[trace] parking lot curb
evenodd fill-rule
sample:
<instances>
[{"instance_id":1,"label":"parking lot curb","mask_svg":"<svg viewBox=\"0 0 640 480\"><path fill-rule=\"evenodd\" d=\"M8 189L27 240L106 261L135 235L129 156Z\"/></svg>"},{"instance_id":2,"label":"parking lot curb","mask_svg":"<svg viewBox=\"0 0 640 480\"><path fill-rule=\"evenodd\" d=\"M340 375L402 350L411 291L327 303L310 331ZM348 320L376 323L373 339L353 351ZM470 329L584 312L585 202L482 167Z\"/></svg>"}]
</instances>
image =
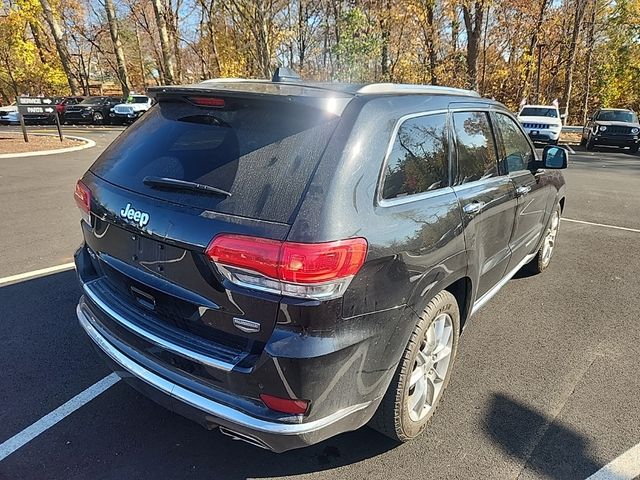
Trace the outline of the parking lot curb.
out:
<instances>
[{"instance_id":1,"label":"parking lot curb","mask_svg":"<svg viewBox=\"0 0 640 480\"><path fill-rule=\"evenodd\" d=\"M65 135L65 138L86 142L82 145L58 149L29 152L0 154L0 159L19 158L35 156L51 155L76 151L94 147L96 145L95 141L82 137L67 135ZM39 136L58 136L51 134L32 134Z\"/></svg>"}]
</instances>

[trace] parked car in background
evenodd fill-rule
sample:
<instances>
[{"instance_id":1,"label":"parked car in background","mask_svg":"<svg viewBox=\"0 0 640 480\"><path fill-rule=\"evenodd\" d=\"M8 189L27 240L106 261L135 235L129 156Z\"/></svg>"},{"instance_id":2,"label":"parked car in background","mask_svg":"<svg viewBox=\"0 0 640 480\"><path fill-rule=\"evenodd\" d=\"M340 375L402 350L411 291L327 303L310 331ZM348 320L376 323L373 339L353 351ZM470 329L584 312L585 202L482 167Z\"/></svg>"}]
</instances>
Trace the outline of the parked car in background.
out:
<instances>
[{"instance_id":1,"label":"parked car in background","mask_svg":"<svg viewBox=\"0 0 640 480\"><path fill-rule=\"evenodd\" d=\"M111 109L116 105L124 101L123 97L97 96L92 96L84 99L76 105L65 106L64 123L87 123L99 125L109 123Z\"/></svg>"},{"instance_id":2,"label":"parked car in background","mask_svg":"<svg viewBox=\"0 0 640 480\"><path fill-rule=\"evenodd\" d=\"M602 108L596 111L594 115L590 117L583 129L581 143L587 150L591 150L597 145L614 146L622 148L629 148L631 152L637 152L640 147L640 125L637 114L631 110L625 109Z\"/></svg>"},{"instance_id":3,"label":"parked car in background","mask_svg":"<svg viewBox=\"0 0 640 480\"><path fill-rule=\"evenodd\" d=\"M536 143L543 143L557 145L562 129L562 119L558 107L553 105L524 105L519 112L517 117L522 126L532 140Z\"/></svg>"},{"instance_id":4,"label":"parked car in background","mask_svg":"<svg viewBox=\"0 0 640 480\"><path fill-rule=\"evenodd\" d=\"M63 121L65 112L67 106L75 105L83 101L85 97L79 96L71 96L67 97L58 97L56 103L56 110L61 121Z\"/></svg>"},{"instance_id":5,"label":"parked car in background","mask_svg":"<svg viewBox=\"0 0 640 480\"><path fill-rule=\"evenodd\" d=\"M540 158L514 116L503 105L468 91L436 86L377 84L364 86L217 80L190 86L155 87L148 91L158 103L106 149L76 185L75 199L81 211L84 242L75 255L76 269L84 291L76 311L80 324L115 371L158 402L228 436L279 452L308 445L369 424L396 441L408 441L424 431L449 382L463 325L524 265L534 274L543 271L551 262L565 199L565 182L559 169L566 167L568 153L558 146L546 146Z\"/></svg>"},{"instance_id":6,"label":"parked car in background","mask_svg":"<svg viewBox=\"0 0 640 480\"><path fill-rule=\"evenodd\" d=\"M128 98L126 103L117 104L111 109L110 116L113 123L132 123L152 107L152 100L150 97L143 95L132 95Z\"/></svg>"},{"instance_id":7,"label":"parked car in background","mask_svg":"<svg viewBox=\"0 0 640 480\"><path fill-rule=\"evenodd\" d=\"M17 106L14 102L11 105L0 107L0 125L11 125L19 123L20 119Z\"/></svg>"}]
</instances>

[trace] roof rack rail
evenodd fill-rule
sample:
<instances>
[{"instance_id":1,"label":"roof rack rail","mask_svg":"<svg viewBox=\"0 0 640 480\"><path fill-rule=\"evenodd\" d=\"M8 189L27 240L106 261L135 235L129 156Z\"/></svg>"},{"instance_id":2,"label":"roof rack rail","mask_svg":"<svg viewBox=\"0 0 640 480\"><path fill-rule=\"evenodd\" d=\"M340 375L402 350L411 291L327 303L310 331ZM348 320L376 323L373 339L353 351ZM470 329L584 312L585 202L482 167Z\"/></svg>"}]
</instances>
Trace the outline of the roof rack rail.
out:
<instances>
[{"instance_id":1,"label":"roof rack rail","mask_svg":"<svg viewBox=\"0 0 640 480\"><path fill-rule=\"evenodd\" d=\"M357 90L357 94L437 94L454 95L474 97L480 97L479 93L474 91L450 87L446 87L430 85L402 84L385 83L376 83L366 85Z\"/></svg>"}]
</instances>

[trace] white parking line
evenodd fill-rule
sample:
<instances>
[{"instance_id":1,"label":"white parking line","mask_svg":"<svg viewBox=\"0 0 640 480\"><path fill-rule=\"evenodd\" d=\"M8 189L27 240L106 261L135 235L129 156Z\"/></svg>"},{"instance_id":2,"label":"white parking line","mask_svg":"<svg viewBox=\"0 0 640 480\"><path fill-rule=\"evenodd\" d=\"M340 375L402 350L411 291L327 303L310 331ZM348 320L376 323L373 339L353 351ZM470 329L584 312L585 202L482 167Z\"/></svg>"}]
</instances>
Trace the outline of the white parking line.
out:
<instances>
[{"instance_id":1,"label":"white parking line","mask_svg":"<svg viewBox=\"0 0 640 480\"><path fill-rule=\"evenodd\" d=\"M608 228L639 233L640 233L640 229L636 229L627 227L623 227L614 225L604 224L591 222L572 219L566 218L562 218L562 221L565 221L574 223L583 224Z\"/></svg>"},{"instance_id":2,"label":"white parking line","mask_svg":"<svg viewBox=\"0 0 640 480\"><path fill-rule=\"evenodd\" d=\"M631 448L589 477L587 480L632 480L640 475L640 443Z\"/></svg>"},{"instance_id":3,"label":"white parking line","mask_svg":"<svg viewBox=\"0 0 640 480\"><path fill-rule=\"evenodd\" d=\"M0 445L0 462L8 456L45 431L105 391L119 381L119 378L114 372L88 388L59 407L9 439L4 442Z\"/></svg>"},{"instance_id":4,"label":"white parking line","mask_svg":"<svg viewBox=\"0 0 640 480\"><path fill-rule=\"evenodd\" d=\"M73 269L74 267L74 262L64 264L23 273L5 277L0 278L0 286L2 286L17 282L31 279L51 274Z\"/></svg>"}]
</instances>

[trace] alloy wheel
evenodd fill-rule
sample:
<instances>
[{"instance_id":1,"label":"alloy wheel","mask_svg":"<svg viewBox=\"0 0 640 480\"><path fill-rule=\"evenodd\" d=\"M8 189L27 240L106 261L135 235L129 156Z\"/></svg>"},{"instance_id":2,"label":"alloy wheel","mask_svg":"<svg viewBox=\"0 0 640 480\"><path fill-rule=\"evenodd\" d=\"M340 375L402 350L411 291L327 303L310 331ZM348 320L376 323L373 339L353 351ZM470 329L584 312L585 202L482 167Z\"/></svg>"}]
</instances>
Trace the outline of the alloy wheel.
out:
<instances>
[{"instance_id":1,"label":"alloy wheel","mask_svg":"<svg viewBox=\"0 0 640 480\"><path fill-rule=\"evenodd\" d=\"M451 356L454 336L452 319L448 314L444 313L437 317L428 328L419 348L409 381L409 390L407 400L407 405L410 419L417 422L425 418L436 405L442 392L445 381L451 362Z\"/></svg>"},{"instance_id":2,"label":"alloy wheel","mask_svg":"<svg viewBox=\"0 0 640 480\"><path fill-rule=\"evenodd\" d=\"M550 261L553 251L559 227L560 217L558 210L554 210L547 233L543 242L542 255L542 263L546 266Z\"/></svg>"}]
</instances>

